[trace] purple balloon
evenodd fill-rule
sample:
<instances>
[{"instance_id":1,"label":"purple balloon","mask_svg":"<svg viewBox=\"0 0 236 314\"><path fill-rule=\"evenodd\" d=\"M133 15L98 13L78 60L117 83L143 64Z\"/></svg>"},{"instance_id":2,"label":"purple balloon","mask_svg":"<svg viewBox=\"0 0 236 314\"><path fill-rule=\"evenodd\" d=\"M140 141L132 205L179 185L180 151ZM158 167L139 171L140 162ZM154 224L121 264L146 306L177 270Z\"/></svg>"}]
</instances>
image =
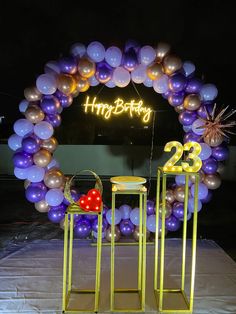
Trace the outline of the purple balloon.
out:
<instances>
[{"instance_id":1,"label":"purple balloon","mask_svg":"<svg viewBox=\"0 0 236 314\"><path fill-rule=\"evenodd\" d=\"M168 99L170 95L171 97L172 93L170 90L167 90L166 92L162 94L162 96L164 99Z\"/></svg>"},{"instance_id":2,"label":"purple balloon","mask_svg":"<svg viewBox=\"0 0 236 314\"><path fill-rule=\"evenodd\" d=\"M90 222L84 219L82 219L77 222L76 223L74 227L74 231L75 235L82 239L85 238L87 238L90 234L91 230L91 226Z\"/></svg>"},{"instance_id":3,"label":"purple balloon","mask_svg":"<svg viewBox=\"0 0 236 314\"><path fill-rule=\"evenodd\" d=\"M146 206L147 211L147 215L153 215L155 212L155 205L154 201L150 200L147 200L147 208Z\"/></svg>"},{"instance_id":4,"label":"purple balloon","mask_svg":"<svg viewBox=\"0 0 236 314\"><path fill-rule=\"evenodd\" d=\"M138 64L138 60L137 55L134 49L135 48L130 48L123 54L122 63L123 67L129 71L133 71L137 65Z\"/></svg>"},{"instance_id":5,"label":"purple balloon","mask_svg":"<svg viewBox=\"0 0 236 314\"><path fill-rule=\"evenodd\" d=\"M173 205L172 210L172 214L178 219L183 219L184 217L184 203L180 202L175 202Z\"/></svg>"},{"instance_id":6,"label":"purple balloon","mask_svg":"<svg viewBox=\"0 0 236 314\"><path fill-rule=\"evenodd\" d=\"M174 107L178 106L182 104L184 100L184 96L185 96L184 92L181 92L177 93L171 93L168 98L168 101L170 105Z\"/></svg>"},{"instance_id":7,"label":"purple balloon","mask_svg":"<svg viewBox=\"0 0 236 314\"><path fill-rule=\"evenodd\" d=\"M89 221L95 221L93 220L97 219L97 215L84 215L84 218L88 220Z\"/></svg>"},{"instance_id":8,"label":"purple balloon","mask_svg":"<svg viewBox=\"0 0 236 314\"><path fill-rule=\"evenodd\" d=\"M98 81L102 83L106 83L107 82L111 79L113 70L112 71L112 67L108 65L104 60L96 65L96 71L95 76Z\"/></svg>"},{"instance_id":9,"label":"purple balloon","mask_svg":"<svg viewBox=\"0 0 236 314\"><path fill-rule=\"evenodd\" d=\"M59 65L61 72L71 74L75 74L77 70L77 63L75 59L76 58L70 57L64 57L59 60Z\"/></svg>"},{"instance_id":10,"label":"purple balloon","mask_svg":"<svg viewBox=\"0 0 236 314\"><path fill-rule=\"evenodd\" d=\"M32 155L29 154L23 151L19 151L21 152L16 152L13 156L13 162L15 167L20 168L26 168L30 167L33 163L33 160Z\"/></svg>"},{"instance_id":11,"label":"purple balloon","mask_svg":"<svg viewBox=\"0 0 236 314\"><path fill-rule=\"evenodd\" d=\"M60 222L65 216L65 212L66 208L62 204L58 206L53 206L49 209L48 213L48 217L51 222L56 223L60 223Z\"/></svg>"},{"instance_id":12,"label":"purple balloon","mask_svg":"<svg viewBox=\"0 0 236 314\"><path fill-rule=\"evenodd\" d=\"M46 115L44 120L47 122L49 122L53 127L57 127L60 126L61 122L61 116L58 114L49 114L51 115Z\"/></svg>"},{"instance_id":13,"label":"purple balloon","mask_svg":"<svg viewBox=\"0 0 236 314\"><path fill-rule=\"evenodd\" d=\"M25 195L27 200L30 202L35 203L40 201L44 199L46 194L46 192L47 190L39 186L30 184L25 191Z\"/></svg>"},{"instance_id":14,"label":"purple balloon","mask_svg":"<svg viewBox=\"0 0 236 314\"><path fill-rule=\"evenodd\" d=\"M133 233L135 228L133 223L128 219L124 220L122 220L120 224L120 229L121 233L125 236L129 236Z\"/></svg>"},{"instance_id":15,"label":"purple balloon","mask_svg":"<svg viewBox=\"0 0 236 314\"><path fill-rule=\"evenodd\" d=\"M212 148L212 157L213 157L218 161L223 161L227 159L228 159L229 155L229 151L228 147L227 147L224 145L220 145L220 146Z\"/></svg>"},{"instance_id":16,"label":"purple balloon","mask_svg":"<svg viewBox=\"0 0 236 314\"><path fill-rule=\"evenodd\" d=\"M218 163L217 160L211 157L205 160L203 160L202 165L202 170L207 174L212 174L216 172L218 167Z\"/></svg>"},{"instance_id":17,"label":"purple balloon","mask_svg":"<svg viewBox=\"0 0 236 314\"><path fill-rule=\"evenodd\" d=\"M197 116L198 115L194 112L192 112L187 110L180 113L179 118L179 122L183 125L190 125L196 120Z\"/></svg>"},{"instance_id":18,"label":"purple balloon","mask_svg":"<svg viewBox=\"0 0 236 314\"><path fill-rule=\"evenodd\" d=\"M210 114L211 113L213 108L213 104L211 103L203 103L199 108L197 111L198 116L201 118L206 119L207 117L207 111Z\"/></svg>"},{"instance_id":19,"label":"purple balloon","mask_svg":"<svg viewBox=\"0 0 236 314\"><path fill-rule=\"evenodd\" d=\"M181 222L173 215L172 215L166 219L165 224L167 230L170 231L176 231L180 228L181 224Z\"/></svg>"},{"instance_id":20,"label":"purple balloon","mask_svg":"<svg viewBox=\"0 0 236 314\"><path fill-rule=\"evenodd\" d=\"M210 202L212 198L213 194L212 190L208 190L208 192L207 196L203 199L201 200L202 204Z\"/></svg>"},{"instance_id":21,"label":"purple balloon","mask_svg":"<svg viewBox=\"0 0 236 314\"><path fill-rule=\"evenodd\" d=\"M98 231L98 218L96 218L92 223L92 230L97 233ZM107 220L103 218L102 223L102 232L104 232L107 228L108 224Z\"/></svg>"},{"instance_id":22,"label":"purple balloon","mask_svg":"<svg viewBox=\"0 0 236 314\"><path fill-rule=\"evenodd\" d=\"M183 139L184 143L185 143L193 141L196 142L200 142L201 138L200 135L198 135L190 131L191 132L186 133L184 136L184 141Z\"/></svg>"},{"instance_id":23,"label":"purple balloon","mask_svg":"<svg viewBox=\"0 0 236 314\"><path fill-rule=\"evenodd\" d=\"M70 95L68 95L68 96L62 93L61 91L57 90L54 95L55 96L57 97L60 103L60 104L63 108L67 108L68 107L72 104L73 100L73 97Z\"/></svg>"},{"instance_id":24,"label":"purple balloon","mask_svg":"<svg viewBox=\"0 0 236 314\"><path fill-rule=\"evenodd\" d=\"M44 96L41 101L40 106L44 113L49 114L56 114L58 111L60 107L60 103L58 99L54 96L50 95L48 96Z\"/></svg>"},{"instance_id":25,"label":"purple balloon","mask_svg":"<svg viewBox=\"0 0 236 314\"><path fill-rule=\"evenodd\" d=\"M22 140L22 149L26 152L32 154L36 153L40 148L40 139L37 137L33 135L32 136L26 137Z\"/></svg>"},{"instance_id":26,"label":"purple balloon","mask_svg":"<svg viewBox=\"0 0 236 314\"><path fill-rule=\"evenodd\" d=\"M203 84L203 83L200 79L196 78L195 79L194 77L190 79L187 84L186 89L185 89L187 93L193 94L196 93L196 94L199 93L200 90Z\"/></svg>"},{"instance_id":27,"label":"purple balloon","mask_svg":"<svg viewBox=\"0 0 236 314\"><path fill-rule=\"evenodd\" d=\"M139 52L140 46L140 44L136 41L131 39L126 41L124 51L126 52L131 48L133 48L137 54L138 50Z\"/></svg>"},{"instance_id":28,"label":"purple balloon","mask_svg":"<svg viewBox=\"0 0 236 314\"><path fill-rule=\"evenodd\" d=\"M184 90L187 84L187 80L185 76L180 73L175 73L177 74L174 74L169 77L169 81L168 84L169 88L172 92L177 93Z\"/></svg>"}]
</instances>

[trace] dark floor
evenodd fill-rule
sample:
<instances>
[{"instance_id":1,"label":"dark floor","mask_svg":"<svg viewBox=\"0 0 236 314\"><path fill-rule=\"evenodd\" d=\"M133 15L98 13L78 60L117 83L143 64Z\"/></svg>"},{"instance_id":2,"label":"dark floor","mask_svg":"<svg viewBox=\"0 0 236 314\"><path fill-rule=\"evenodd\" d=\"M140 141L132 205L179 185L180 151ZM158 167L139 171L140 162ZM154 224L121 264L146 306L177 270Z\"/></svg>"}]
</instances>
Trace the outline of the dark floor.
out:
<instances>
[{"instance_id":1,"label":"dark floor","mask_svg":"<svg viewBox=\"0 0 236 314\"><path fill-rule=\"evenodd\" d=\"M14 247L36 239L54 239L62 238L63 232L59 225L51 223L48 219L46 214L38 213L33 205L25 199L24 192L23 182L12 177L0 177L0 198L1 202L0 229L0 256L6 255ZM230 182L224 181L219 189L214 192L213 198L210 203L204 205L199 214L198 227L198 238L208 239L212 239L217 243L236 261L236 208L235 204L236 196L236 182ZM110 183L108 179L102 178L104 189L104 203L110 207ZM156 181L151 181L150 199L155 197ZM85 181L80 181L81 186L86 189L94 186L93 182ZM120 204L129 203L135 207L135 199L131 200L128 195L126 199L120 200ZM181 231L168 233L167 237L181 237ZM192 219L189 224L190 226L189 231L191 230ZM188 237L191 237L191 233L189 232Z\"/></svg>"}]
</instances>

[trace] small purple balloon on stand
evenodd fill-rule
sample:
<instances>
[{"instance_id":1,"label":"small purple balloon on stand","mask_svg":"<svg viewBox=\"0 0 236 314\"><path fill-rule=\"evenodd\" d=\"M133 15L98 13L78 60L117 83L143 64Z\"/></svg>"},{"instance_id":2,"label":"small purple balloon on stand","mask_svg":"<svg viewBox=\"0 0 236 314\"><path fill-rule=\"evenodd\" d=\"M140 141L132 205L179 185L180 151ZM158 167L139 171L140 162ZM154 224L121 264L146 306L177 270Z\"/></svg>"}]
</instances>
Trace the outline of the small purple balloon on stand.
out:
<instances>
[{"instance_id":1,"label":"small purple balloon on stand","mask_svg":"<svg viewBox=\"0 0 236 314\"><path fill-rule=\"evenodd\" d=\"M207 159L202 162L202 170L207 174L212 174L216 172L218 167L218 163L217 160L211 157Z\"/></svg>"},{"instance_id":2,"label":"small purple balloon on stand","mask_svg":"<svg viewBox=\"0 0 236 314\"><path fill-rule=\"evenodd\" d=\"M165 224L167 230L170 231L176 231L180 228L181 224L181 222L173 215L172 215L166 219Z\"/></svg>"},{"instance_id":3,"label":"small purple balloon on stand","mask_svg":"<svg viewBox=\"0 0 236 314\"><path fill-rule=\"evenodd\" d=\"M179 122L183 125L190 125L196 120L197 116L198 115L194 112L193 112L186 110L187 111L183 111L179 116Z\"/></svg>"},{"instance_id":4,"label":"small purple balloon on stand","mask_svg":"<svg viewBox=\"0 0 236 314\"><path fill-rule=\"evenodd\" d=\"M84 219L82 219L77 222L76 223L74 227L74 231L75 235L82 239L86 238L90 235L91 231L91 226L90 222Z\"/></svg>"},{"instance_id":5,"label":"small purple balloon on stand","mask_svg":"<svg viewBox=\"0 0 236 314\"><path fill-rule=\"evenodd\" d=\"M183 219L184 215L184 203L180 202L175 202L173 205L172 210L172 214L178 219Z\"/></svg>"},{"instance_id":6,"label":"small purple balloon on stand","mask_svg":"<svg viewBox=\"0 0 236 314\"><path fill-rule=\"evenodd\" d=\"M135 228L133 223L128 219L124 220L122 220L120 224L120 229L121 233L125 236L129 236L133 233Z\"/></svg>"},{"instance_id":7,"label":"small purple balloon on stand","mask_svg":"<svg viewBox=\"0 0 236 314\"><path fill-rule=\"evenodd\" d=\"M155 212L155 205L154 201L150 200L147 200L147 215L150 216L148 215L153 215Z\"/></svg>"},{"instance_id":8,"label":"small purple balloon on stand","mask_svg":"<svg viewBox=\"0 0 236 314\"><path fill-rule=\"evenodd\" d=\"M62 204L58 206L54 206L49 209L48 213L48 217L51 222L56 223L60 223L61 220L64 219L65 215L65 212L66 208Z\"/></svg>"}]
</instances>

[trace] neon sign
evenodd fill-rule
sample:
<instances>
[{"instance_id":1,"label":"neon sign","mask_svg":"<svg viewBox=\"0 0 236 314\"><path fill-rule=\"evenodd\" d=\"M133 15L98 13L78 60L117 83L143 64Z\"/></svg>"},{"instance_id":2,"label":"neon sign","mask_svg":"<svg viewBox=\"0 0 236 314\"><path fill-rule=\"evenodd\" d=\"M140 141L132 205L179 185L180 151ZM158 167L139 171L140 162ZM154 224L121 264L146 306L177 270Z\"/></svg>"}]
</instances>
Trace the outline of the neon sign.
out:
<instances>
[{"instance_id":1,"label":"neon sign","mask_svg":"<svg viewBox=\"0 0 236 314\"><path fill-rule=\"evenodd\" d=\"M82 106L84 106L84 109L85 113L89 113L87 112L93 113L99 116L103 116L106 120L110 119L112 115L120 115L124 113L128 114L131 119L134 115L139 116L142 120L143 123L148 123L150 120L152 112L152 109L149 107L145 107L143 104L143 100L139 100L139 101L132 100L129 102L124 101L122 98L118 98L111 104L104 103L98 102L96 97L95 96L91 102L89 96L87 96L86 101Z\"/></svg>"}]
</instances>

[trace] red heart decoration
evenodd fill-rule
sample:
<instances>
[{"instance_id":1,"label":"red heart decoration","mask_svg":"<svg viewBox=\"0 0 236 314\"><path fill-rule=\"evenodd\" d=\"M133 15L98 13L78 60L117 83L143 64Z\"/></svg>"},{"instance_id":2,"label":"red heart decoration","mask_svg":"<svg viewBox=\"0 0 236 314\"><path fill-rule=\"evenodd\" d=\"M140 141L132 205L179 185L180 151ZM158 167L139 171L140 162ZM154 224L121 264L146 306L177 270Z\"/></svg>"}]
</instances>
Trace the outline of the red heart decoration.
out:
<instances>
[{"instance_id":1,"label":"red heart decoration","mask_svg":"<svg viewBox=\"0 0 236 314\"><path fill-rule=\"evenodd\" d=\"M88 212L100 212L101 210L101 208L102 200L100 192L96 189L92 189L88 191L87 195L82 196L79 200L78 202L80 207L85 211Z\"/></svg>"}]
</instances>

